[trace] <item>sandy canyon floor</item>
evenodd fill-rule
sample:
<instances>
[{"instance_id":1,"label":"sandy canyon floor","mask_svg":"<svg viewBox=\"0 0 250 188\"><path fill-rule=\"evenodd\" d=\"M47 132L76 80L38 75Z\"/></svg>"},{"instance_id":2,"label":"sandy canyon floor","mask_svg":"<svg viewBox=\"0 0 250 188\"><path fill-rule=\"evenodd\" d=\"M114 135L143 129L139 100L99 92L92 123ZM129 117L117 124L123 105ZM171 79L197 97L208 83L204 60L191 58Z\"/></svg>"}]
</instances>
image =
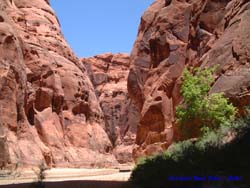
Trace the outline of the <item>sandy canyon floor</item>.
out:
<instances>
[{"instance_id":1,"label":"sandy canyon floor","mask_svg":"<svg viewBox=\"0 0 250 188\"><path fill-rule=\"evenodd\" d=\"M97 186L98 187L104 187L108 182L112 184L112 182L119 182L119 186L124 183L127 182L130 176L132 168L130 165L125 167L121 167L116 169L88 169L60 168L50 169L43 172L44 177L43 181L46 184L57 183L61 184L59 183L68 184L64 182L78 182L77 185L80 182L84 183L84 182L89 184L94 183L93 187ZM38 181L39 179L38 177L39 171L37 168L32 170L21 170L14 173L8 176L4 177L4 176L0 177L0 187L16 187L28 185L29 186ZM89 185L81 185L81 187L89 187Z\"/></svg>"}]
</instances>

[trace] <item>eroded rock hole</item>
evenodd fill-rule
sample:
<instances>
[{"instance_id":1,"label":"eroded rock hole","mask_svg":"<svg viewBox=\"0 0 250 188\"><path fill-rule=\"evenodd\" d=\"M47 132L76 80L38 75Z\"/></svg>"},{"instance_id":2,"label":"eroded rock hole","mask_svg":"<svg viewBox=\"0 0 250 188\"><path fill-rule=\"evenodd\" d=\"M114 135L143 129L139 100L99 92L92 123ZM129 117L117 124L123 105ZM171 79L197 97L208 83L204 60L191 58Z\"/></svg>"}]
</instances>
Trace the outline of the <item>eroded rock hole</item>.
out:
<instances>
[{"instance_id":1,"label":"eroded rock hole","mask_svg":"<svg viewBox=\"0 0 250 188\"><path fill-rule=\"evenodd\" d=\"M89 94L88 91L84 91L81 96L81 99L87 102L88 102L89 98Z\"/></svg>"},{"instance_id":2,"label":"eroded rock hole","mask_svg":"<svg viewBox=\"0 0 250 188\"><path fill-rule=\"evenodd\" d=\"M7 44L11 44L14 40L14 36L12 35L6 37L4 42Z\"/></svg>"},{"instance_id":3,"label":"eroded rock hole","mask_svg":"<svg viewBox=\"0 0 250 188\"><path fill-rule=\"evenodd\" d=\"M164 43L159 40L161 39L152 39L149 41L150 47L151 64L152 69L153 68L156 68L163 60L169 57L170 53L170 49L169 44L164 42Z\"/></svg>"},{"instance_id":4,"label":"eroded rock hole","mask_svg":"<svg viewBox=\"0 0 250 188\"><path fill-rule=\"evenodd\" d=\"M0 18L0 22L4 22L4 19L1 15Z\"/></svg>"},{"instance_id":5,"label":"eroded rock hole","mask_svg":"<svg viewBox=\"0 0 250 188\"><path fill-rule=\"evenodd\" d=\"M171 4L172 0L165 0L165 6L169 6Z\"/></svg>"},{"instance_id":6,"label":"eroded rock hole","mask_svg":"<svg viewBox=\"0 0 250 188\"><path fill-rule=\"evenodd\" d=\"M54 74L53 70L49 70L42 76L44 80L45 79L46 79L50 76Z\"/></svg>"},{"instance_id":7,"label":"eroded rock hole","mask_svg":"<svg viewBox=\"0 0 250 188\"><path fill-rule=\"evenodd\" d=\"M162 97L158 96L155 100L156 101L162 101Z\"/></svg>"},{"instance_id":8,"label":"eroded rock hole","mask_svg":"<svg viewBox=\"0 0 250 188\"><path fill-rule=\"evenodd\" d=\"M34 121L35 113L34 109L32 108L31 107L28 111L27 117L30 125L35 125Z\"/></svg>"},{"instance_id":9,"label":"eroded rock hole","mask_svg":"<svg viewBox=\"0 0 250 188\"><path fill-rule=\"evenodd\" d=\"M89 107L88 103L82 102L80 103L73 108L72 111L73 114L76 115L84 114L86 118L86 122L90 117L90 113L91 109Z\"/></svg>"}]
</instances>

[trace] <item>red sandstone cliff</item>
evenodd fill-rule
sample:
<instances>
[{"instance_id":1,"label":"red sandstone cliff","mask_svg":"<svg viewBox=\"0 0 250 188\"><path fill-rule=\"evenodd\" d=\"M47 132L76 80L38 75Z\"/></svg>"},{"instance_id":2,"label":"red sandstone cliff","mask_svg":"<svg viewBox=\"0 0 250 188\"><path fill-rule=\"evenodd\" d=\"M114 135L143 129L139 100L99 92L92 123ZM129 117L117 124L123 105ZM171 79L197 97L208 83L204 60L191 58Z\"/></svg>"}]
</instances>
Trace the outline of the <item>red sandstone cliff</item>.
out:
<instances>
[{"instance_id":1,"label":"red sandstone cliff","mask_svg":"<svg viewBox=\"0 0 250 188\"><path fill-rule=\"evenodd\" d=\"M132 153L132 148L134 144L135 140L137 126L139 122L137 118L139 114L136 107L128 96L127 87L127 80L129 69L129 61L130 59L128 54L114 54L108 53L106 54L99 55L89 58L83 58L82 61L86 67L88 71L91 80L96 90L97 95L99 99L100 105L102 109L104 114L105 124L105 129L112 143L114 148L113 152L118 162L122 163L133 162Z\"/></svg>"},{"instance_id":2,"label":"red sandstone cliff","mask_svg":"<svg viewBox=\"0 0 250 188\"><path fill-rule=\"evenodd\" d=\"M13 165L17 164L26 166L33 165L38 165L45 161L48 166L54 166L75 167L82 166L86 167L95 166L110 166L118 164L115 158L111 153L112 145L105 131L105 125L104 116L101 109L92 84L88 76L85 68L73 52L65 40L62 34L59 23L55 14L47 0L38 0L34 1L26 0L1 0L0 7L0 126L0 166L11 164Z\"/></svg>"},{"instance_id":3,"label":"red sandstone cliff","mask_svg":"<svg viewBox=\"0 0 250 188\"><path fill-rule=\"evenodd\" d=\"M216 75L216 80L210 92L219 92L223 91L230 99L242 111L242 106L250 104L250 32L249 28L250 18L250 4L249 0L156 0L144 14L141 20L138 36L131 54L130 70L128 80L128 91L130 96L137 104L141 116L139 119L140 123L138 128L134 153L135 159L139 156L146 155L165 150L170 145L174 138L175 114L175 108L181 101L180 86L181 88L181 76L184 68L190 66L199 66L203 67L208 66L219 65Z\"/></svg>"}]
</instances>

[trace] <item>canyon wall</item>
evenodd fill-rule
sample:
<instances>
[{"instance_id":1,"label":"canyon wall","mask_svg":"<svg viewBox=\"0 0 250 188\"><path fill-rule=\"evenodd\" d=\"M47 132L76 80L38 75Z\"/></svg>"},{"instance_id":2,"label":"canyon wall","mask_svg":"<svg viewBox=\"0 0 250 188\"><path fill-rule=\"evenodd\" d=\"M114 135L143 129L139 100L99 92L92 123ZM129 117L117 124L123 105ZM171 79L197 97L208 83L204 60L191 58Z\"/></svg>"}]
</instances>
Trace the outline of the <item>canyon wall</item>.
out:
<instances>
[{"instance_id":1,"label":"canyon wall","mask_svg":"<svg viewBox=\"0 0 250 188\"><path fill-rule=\"evenodd\" d=\"M83 58L82 60L89 74L91 80L96 90L96 95L97 95L102 109L104 114L105 124L105 130L109 137L114 148L113 152L115 156L119 163L133 162L132 151L133 146L135 141L137 126L139 122L137 117L140 115L136 106L131 100L128 96L127 87L127 80L129 69L129 64L130 58L128 54L114 54L108 53L106 54L99 55L89 58Z\"/></svg>"},{"instance_id":2,"label":"canyon wall","mask_svg":"<svg viewBox=\"0 0 250 188\"><path fill-rule=\"evenodd\" d=\"M17 166L37 166L43 163L50 167L74 167L113 166L117 166L117 161L112 153L113 146L106 132L104 116L98 100L96 96L96 92L89 78L85 67L76 56L63 37L58 19L47 0L38 0L34 1L26 0L2 0L0 4L0 118L0 167L6 166L10 168Z\"/></svg>"},{"instance_id":3,"label":"canyon wall","mask_svg":"<svg viewBox=\"0 0 250 188\"><path fill-rule=\"evenodd\" d=\"M177 134L175 122L175 110L177 105L181 103L182 99L180 90L181 86L181 78L184 68L189 67L207 67L218 66L215 76L216 80L210 92L224 92L234 105L238 107L239 111L243 113L243 107L250 104L250 32L249 28L250 18L250 2L247 0L156 0L142 16L137 39L131 54L130 69L128 80L128 90L130 98L137 104L140 115L138 118L139 124L137 130L136 145L134 149L134 158L164 151L175 139Z\"/></svg>"},{"instance_id":4,"label":"canyon wall","mask_svg":"<svg viewBox=\"0 0 250 188\"><path fill-rule=\"evenodd\" d=\"M250 2L246 0L156 0L142 16L138 34L131 54L113 54L109 53L80 59L76 56L64 38L57 18L48 0L2 0L0 6L0 167L10 168L36 166L43 163L50 167L117 167L118 163L125 163L132 162L132 148L135 159L142 156L164 151L176 138L175 110L177 105L182 102L181 91L181 78L184 68L193 66L195 67L218 66L215 76L216 80L210 92L223 92L239 109L239 113L244 113L244 106L250 105Z\"/></svg>"}]
</instances>

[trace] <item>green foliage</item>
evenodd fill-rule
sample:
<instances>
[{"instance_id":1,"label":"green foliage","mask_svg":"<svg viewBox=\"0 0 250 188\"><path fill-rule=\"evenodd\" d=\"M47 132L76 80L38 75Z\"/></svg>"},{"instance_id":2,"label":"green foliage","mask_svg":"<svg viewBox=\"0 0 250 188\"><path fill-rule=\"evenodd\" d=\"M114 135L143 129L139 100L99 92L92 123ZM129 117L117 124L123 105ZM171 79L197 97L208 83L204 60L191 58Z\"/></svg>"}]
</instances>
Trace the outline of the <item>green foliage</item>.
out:
<instances>
[{"instance_id":1,"label":"green foliage","mask_svg":"<svg viewBox=\"0 0 250 188\"><path fill-rule=\"evenodd\" d=\"M244 118L233 122L231 125L221 125L217 130L207 129L201 137L197 139L192 139L176 143L170 146L170 148L165 152L156 156L144 159L141 164L140 162L133 171L130 179L132 183L133 187L146 188L158 187L159 188L164 187L197 186L204 186L198 182L189 182L192 184L187 185L188 182L177 182L177 185L173 184L167 179L171 176L227 176L232 174L242 176L244 180L249 181L249 173L250 165L249 161L250 155L250 143L249 139L250 135L250 118ZM249 185L249 182L241 181L242 185ZM233 139L229 142L230 135L234 135ZM239 182L236 183L237 187L240 187Z\"/></svg>"},{"instance_id":2,"label":"green foliage","mask_svg":"<svg viewBox=\"0 0 250 188\"><path fill-rule=\"evenodd\" d=\"M228 102L228 99L224 97L223 93L215 93L208 96L208 93L214 80L212 73L214 72L214 68L208 68L203 70L199 68L195 70L195 75L193 75L186 69L183 75L183 82L181 90L182 94L184 98L184 104L177 107L176 111L177 117L177 121L180 126L181 131L185 137L190 138L197 129L199 132L202 127L209 127L213 129L217 128L222 124L227 122L229 123L233 121L235 117L237 110L232 104Z\"/></svg>"},{"instance_id":3,"label":"green foliage","mask_svg":"<svg viewBox=\"0 0 250 188\"><path fill-rule=\"evenodd\" d=\"M235 122L236 109L233 105L229 103L227 98L224 97L223 93L208 94L214 81L212 74L215 69L196 69L194 76L187 70L184 71L183 80L183 84L181 89L184 100L183 105L177 107L177 120L181 129L187 138L192 137L193 131L198 131L203 134L197 138L183 141L178 143L172 144L166 152L152 157L144 158L135 168L132 173L130 180L134 188L168 187L195 186L201 187L204 183L191 181L188 185L187 182L172 182L167 179L171 176L208 176L212 175L225 176L235 174L247 176L245 180L250 179L249 173L250 165L249 161L250 155L250 120L249 116L239 119ZM242 187L250 183L242 181Z\"/></svg>"}]
</instances>

